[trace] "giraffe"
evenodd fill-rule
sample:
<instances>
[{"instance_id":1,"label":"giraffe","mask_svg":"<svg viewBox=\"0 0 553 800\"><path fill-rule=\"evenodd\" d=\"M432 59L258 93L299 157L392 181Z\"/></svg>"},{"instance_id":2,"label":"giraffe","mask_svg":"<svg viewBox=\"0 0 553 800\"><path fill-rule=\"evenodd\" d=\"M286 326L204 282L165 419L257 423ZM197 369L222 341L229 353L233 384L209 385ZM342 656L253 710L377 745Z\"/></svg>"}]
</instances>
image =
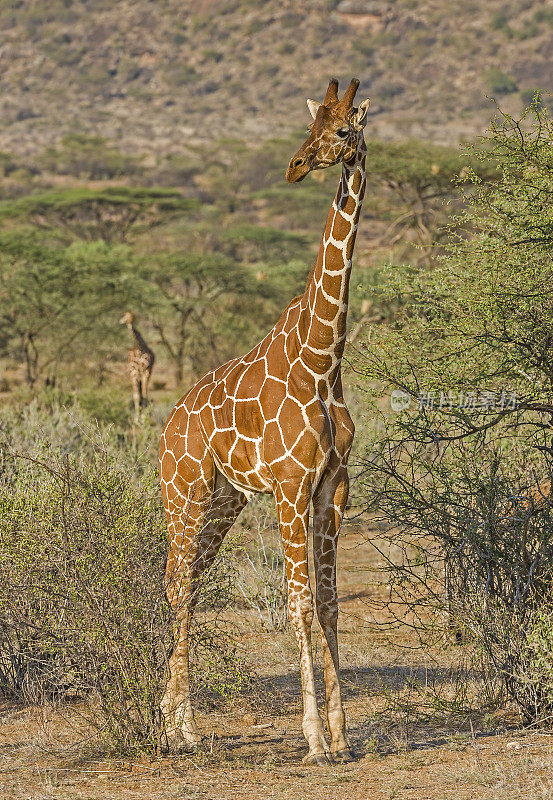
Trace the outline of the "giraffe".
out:
<instances>
[{"instance_id":1,"label":"giraffe","mask_svg":"<svg viewBox=\"0 0 553 800\"><path fill-rule=\"evenodd\" d=\"M135 410L135 420L139 418L140 409L147 401L148 386L152 372L155 360L154 353L148 346L140 333L134 325L134 316L129 310L124 315L120 320L121 325L126 324L137 345L129 349L127 361L133 392L133 398Z\"/></svg>"},{"instance_id":2,"label":"giraffe","mask_svg":"<svg viewBox=\"0 0 553 800\"><path fill-rule=\"evenodd\" d=\"M354 108L353 102L360 81L354 78L340 100L337 79L331 79L323 103L307 100L312 119L306 140L287 166L286 179L292 183L302 181L311 170L343 164L337 192L329 212L319 251L303 294L292 300L268 335L243 357L232 360L202 377L174 408L163 431L160 446L160 476L170 542L165 580L168 599L175 613L175 645L170 661L170 674L161 704L170 745L195 750L201 741L190 697L188 661L188 630L196 601L199 576L212 562L229 528L254 492L274 495L287 571L289 616L298 642L303 701L303 731L309 750L303 762L318 765L354 759L348 739L340 691L337 628L336 556L338 535L348 496L347 462L355 430L344 401L341 377L352 256L365 185L365 144L363 130L367 120L369 100ZM313 509L313 549L316 590L316 609L322 632L328 745L316 701L311 645L313 602L308 569L308 524L311 504Z\"/></svg>"}]
</instances>

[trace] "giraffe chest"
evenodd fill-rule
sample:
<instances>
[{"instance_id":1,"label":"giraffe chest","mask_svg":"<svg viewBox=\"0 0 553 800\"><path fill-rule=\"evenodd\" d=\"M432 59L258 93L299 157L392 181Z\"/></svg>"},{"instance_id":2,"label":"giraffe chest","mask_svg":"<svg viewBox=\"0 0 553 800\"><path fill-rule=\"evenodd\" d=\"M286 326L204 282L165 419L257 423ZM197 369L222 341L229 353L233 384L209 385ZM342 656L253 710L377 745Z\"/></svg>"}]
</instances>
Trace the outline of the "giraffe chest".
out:
<instances>
[{"instance_id":1,"label":"giraffe chest","mask_svg":"<svg viewBox=\"0 0 553 800\"><path fill-rule=\"evenodd\" d=\"M334 443L333 425L327 408L313 389L300 391L296 385L292 391L288 382L272 376L267 376L256 396L249 396L245 386L233 394L226 393L223 385L216 387L200 411L200 418L207 444L219 468L232 484L246 491L272 492L275 481L285 480L288 476L300 479L307 475L311 485L316 485L327 462Z\"/></svg>"},{"instance_id":2,"label":"giraffe chest","mask_svg":"<svg viewBox=\"0 0 553 800\"><path fill-rule=\"evenodd\" d=\"M131 374L140 375L146 374L150 371L152 363L152 358L150 354L141 351L135 348L129 351L128 360L128 367Z\"/></svg>"}]
</instances>

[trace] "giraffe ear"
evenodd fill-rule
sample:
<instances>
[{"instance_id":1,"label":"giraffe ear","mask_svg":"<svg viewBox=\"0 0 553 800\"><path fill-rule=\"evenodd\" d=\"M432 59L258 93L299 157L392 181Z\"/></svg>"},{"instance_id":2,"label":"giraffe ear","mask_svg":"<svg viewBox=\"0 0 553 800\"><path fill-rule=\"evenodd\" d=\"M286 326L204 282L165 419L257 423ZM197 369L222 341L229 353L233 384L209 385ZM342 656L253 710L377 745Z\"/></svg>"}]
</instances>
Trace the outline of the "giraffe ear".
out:
<instances>
[{"instance_id":1,"label":"giraffe ear","mask_svg":"<svg viewBox=\"0 0 553 800\"><path fill-rule=\"evenodd\" d=\"M315 119L318 110L321 105L322 104L318 102L310 99L307 99L307 105L313 119Z\"/></svg>"},{"instance_id":2,"label":"giraffe ear","mask_svg":"<svg viewBox=\"0 0 553 800\"><path fill-rule=\"evenodd\" d=\"M354 128L359 131L366 125L370 100L366 98L359 106L353 118L352 123Z\"/></svg>"}]
</instances>

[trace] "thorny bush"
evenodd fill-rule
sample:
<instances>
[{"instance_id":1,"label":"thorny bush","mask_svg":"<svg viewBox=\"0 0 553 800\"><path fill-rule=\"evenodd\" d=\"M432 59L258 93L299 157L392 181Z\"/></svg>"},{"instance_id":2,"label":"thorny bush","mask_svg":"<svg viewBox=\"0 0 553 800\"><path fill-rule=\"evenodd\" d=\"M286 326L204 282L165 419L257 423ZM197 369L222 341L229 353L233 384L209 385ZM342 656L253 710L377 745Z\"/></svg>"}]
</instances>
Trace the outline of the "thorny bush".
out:
<instances>
[{"instance_id":1,"label":"thorny bush","mask_svg":"<svg viewBox=\"0 0 553 800\"><path fill-rule=\"evenodd\" d=\"M553 565L553 523L550 493L537 504L527 501L553 474L553 345L551 284L553 280L553 121L535 101L519 120L503 114L493 125L478 154L484 166L492 157L501 167L497 181L484 185L476 171L471 178L475 190L446 252L426 272L398 267L390 275L387 293L398 309L394 324L376 331L356 362L366 390L388 396L387 403L373 408L380 421L364 465L362 482L365 499L392 532L389 543L392 608L398 593L411 611L403 618L425 635L441 634L439 622L445 619L456 639L463 638L472 646L488 702L509 698L528 722L552 722L553 675L550 669ZM403 400L403 409L391 409L390 393L395 390Z\"/></svg>"},{"instance_id":2,"label":"thorny bush","mask_svg":"<svg viewBox=\"0 0 553 800\"><path fill-rule=\"evenodd\" d=\"M75 698L84 701L85 715L113 748L127 750L162 747L164 736L159 704L164 688L173 639L173 617L165 597L163 582L167 545L166 528L155 469L141 451L149 450L149 441L130 443L112 432L88 428L81 419L58 410L45 417L32 408L21 415L3 411L2 426L3 440L0 467L0 688L4 694L32 702L59 701ZM231 597L231 572L215 563L201 584L198 612L191 632L191 647L199 694L205 699L234 691L245 678L223 613ZM52 415L58 415L59 431L53 430Z\"/></svg>"}]
</instances>

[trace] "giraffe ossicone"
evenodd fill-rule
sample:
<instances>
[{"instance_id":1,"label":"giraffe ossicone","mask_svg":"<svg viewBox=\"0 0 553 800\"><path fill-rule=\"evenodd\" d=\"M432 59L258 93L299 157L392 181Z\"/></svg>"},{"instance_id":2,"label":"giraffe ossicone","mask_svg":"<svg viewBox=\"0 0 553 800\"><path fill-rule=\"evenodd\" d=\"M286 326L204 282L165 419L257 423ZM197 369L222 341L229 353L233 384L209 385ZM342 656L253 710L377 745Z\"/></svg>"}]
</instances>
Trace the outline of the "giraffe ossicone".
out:
<instances>
[{"instance_id":1,"label":"giraffe ossicone","mask_svg":"<svg viewBox=\"0 0 553 800\"><path fill-rule=\"evenodd\" d=\"M252 493L272 493L275 499L287 571L289 613L299 647L304 714L302 728L310 750L303 761L316 764L352 760L340 690L337 629L336 553L338 537L348 495L347 462L355 430L344 401L340 368L345 342L351 261L365 186L365 144L363 134L369 100L354 108L353 102L359 81L353 80L340 100L337 80L332 79L322 104L310 103L313 118L308 138L287 166L286 179L290 182L302 181L310 171L342 163L339 186L328 216L318 254L303 294L291 301L271 331L251 351L204 375L173 409L162 434L160 448L160 477L170 539L166 576L167 594L175 615L175 645L170 661L170 675L161 705L170 742L194 750L201 740L191 703L188 660L188 630L196 602L201 574L214 559L224 537ZM316 589L316 609L322 631L328 743L317 706L311 648L313 602L308 569L308 525L311 505L313 509L313 549Z\"/></svg>"}]
</instances>

